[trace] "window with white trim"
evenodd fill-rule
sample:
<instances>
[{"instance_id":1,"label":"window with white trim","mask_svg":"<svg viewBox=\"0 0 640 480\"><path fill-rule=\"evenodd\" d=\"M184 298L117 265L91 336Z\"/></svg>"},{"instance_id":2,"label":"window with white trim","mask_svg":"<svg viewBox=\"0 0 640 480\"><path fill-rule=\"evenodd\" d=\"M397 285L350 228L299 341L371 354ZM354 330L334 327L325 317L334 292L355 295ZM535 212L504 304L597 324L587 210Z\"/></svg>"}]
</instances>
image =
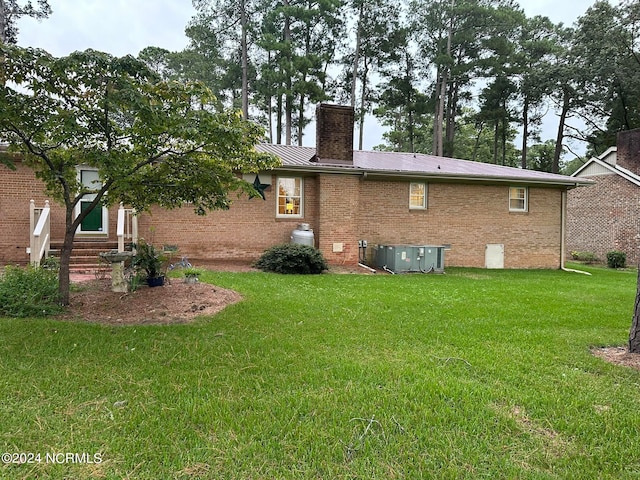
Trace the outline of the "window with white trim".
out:
<instances>
[{"instance_id":1,"label":"window with white trim","mask_svg":"<svg viewBox=\"0 0 640 480\"><path fill-rule=\"evenodd\" d=\"M279 177L277 180L277 209L276 216L283 218L299 218L303 216L303 179L300 177Z\"/></svg>"},{"instance_id":2,"label":"window with white trim","mask_svg":"<svg viewBox=\"0 0 640 480\"><path fill-rule=\"evenodd\" d=\"M525 187L509 187L509 211L518 212L528 212L528 189Z\"/></svg>"},{"instance_id":3,"label":"window with white trim","mask_svg":"<svg viewBox=\"0 0 640 480\"><path fill-rule=\"evenodd\" d=\"M422 183L412 182L409 189L409 209L427 209L427 187L426 183Z\"/></svg>"}]
</instances>

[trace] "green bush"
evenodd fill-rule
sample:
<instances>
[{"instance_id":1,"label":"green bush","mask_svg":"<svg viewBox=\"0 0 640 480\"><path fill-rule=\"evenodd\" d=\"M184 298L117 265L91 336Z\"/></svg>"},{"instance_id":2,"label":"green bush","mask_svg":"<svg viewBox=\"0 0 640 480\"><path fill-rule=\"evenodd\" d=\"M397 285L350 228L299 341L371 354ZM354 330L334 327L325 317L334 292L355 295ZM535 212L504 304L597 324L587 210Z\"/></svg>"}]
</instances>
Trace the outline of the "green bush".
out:
<instances>
[{"instance_id":1,"label":"green bush","mask_svg":"<svg viewBox=\"0 0 640 480\"><path fill-rule=\"evenodd\" d=\"M49 256L44 259L40 262L40 267L45 269L48 270L53 270L57 272L59 271L60 267L60 262L59 258L53 256Z\"/></svg>"},{"instance_id":2,"label":"green bush","mask_svg":"<svg viewBox=\"0 0 640 480\"><path fill-rule=\"evenodd\" d=\"M0 277L0 315L14 317L40 317L58 313L62 308L59 303L57 271L51 269L27 267L23 268L8 265Z\"/></svg>"},{"instance_id":3,"label":"green bush","mask_svg":"<svg viewBox=\"0 0 640 480\"><path fill-rule=\"evenodd\" d=\"M594 263L598 260L596 256L593 252L588 252L572 251L571 254L573 260L575 260L589 264Z\"/></svg>"},{"instance_id":4,"label":"green bush","mask_svg":"<svg viewBox=\"0 0 640 480\"><path fill-rule=\"evenodd\" d=\"M328 268L328 266L320 251L311 246L291 243L274 246L267 250L253 266L264 271L286 274L319 274Z\"/></svg>"},{"instance_id":5,"label":"green bush","mask_svg":"<svg viewBox=\"0 0 640 480\"><path fill-rule=\"evenodd\" d=\"M607 253L607 264L609 268L625 268L626 264L626 253L619 251L611 251Z\"/></svg>"}]
</instances>

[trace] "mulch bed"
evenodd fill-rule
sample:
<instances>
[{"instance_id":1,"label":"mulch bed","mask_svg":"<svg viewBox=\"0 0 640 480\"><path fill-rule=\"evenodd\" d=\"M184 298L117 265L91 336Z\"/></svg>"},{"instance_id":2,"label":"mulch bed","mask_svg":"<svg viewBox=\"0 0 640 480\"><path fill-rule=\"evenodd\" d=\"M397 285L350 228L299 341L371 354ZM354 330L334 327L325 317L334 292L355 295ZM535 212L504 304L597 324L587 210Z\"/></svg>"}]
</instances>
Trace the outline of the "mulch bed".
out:
<instances>
[{"instance_id":1,"label":"mulch bed","mask_svg":"<svg viewBox=\"0 0 640 480\"><path fill-rule=\"evenodd\" d=\"M115 325L187 323L201 315L213 315L228 306L241 300L241 295L234 291L203 283L187 284L181 279L171 279L165 286L152 288L144 286L133 292L123 293L111 292L110 279L85 281L79 285L78 290L71 293L70 304L58 318L68 320L76 320Z\"/></svg>"}]
</instances>

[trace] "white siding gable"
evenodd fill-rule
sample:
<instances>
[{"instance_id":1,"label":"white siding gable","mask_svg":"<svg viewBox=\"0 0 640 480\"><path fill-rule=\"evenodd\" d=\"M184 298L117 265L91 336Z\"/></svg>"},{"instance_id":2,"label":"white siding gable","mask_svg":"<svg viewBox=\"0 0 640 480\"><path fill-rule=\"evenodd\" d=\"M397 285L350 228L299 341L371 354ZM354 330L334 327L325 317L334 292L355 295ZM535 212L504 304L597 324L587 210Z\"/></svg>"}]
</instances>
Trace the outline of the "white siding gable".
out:
<instances>
[{"instance_id":1,"label":"white siding gable","mask_svg":"<svg viewBox=\"0 0 640 480\"><path fill-rule=\"evenodd\" d=\"M585 168L580 171L579 176L582 177L598 176L605 175L612 175L616 173L600 163L593 162L584 167Z\"/></svg>"}]
</instances>

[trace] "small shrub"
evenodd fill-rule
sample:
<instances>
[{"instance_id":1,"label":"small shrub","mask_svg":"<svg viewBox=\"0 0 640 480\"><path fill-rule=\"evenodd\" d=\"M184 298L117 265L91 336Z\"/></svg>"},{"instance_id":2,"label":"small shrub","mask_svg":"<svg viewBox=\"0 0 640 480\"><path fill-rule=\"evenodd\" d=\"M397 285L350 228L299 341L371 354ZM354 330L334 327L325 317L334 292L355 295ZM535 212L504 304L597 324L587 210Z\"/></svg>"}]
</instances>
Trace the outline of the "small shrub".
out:
<instances>
[{"instance_id":1,"label":"small shrub","mask_svg":"<svg viewBox=\"0 0 640 480\"><path fill-rule=\"evenodd\" d=\"M145 284L146 279L146 275L143 273L135 273L134 273L126 277L128 285L129 292L134 292L138 290L141 286L141 285Z\"/></svg>"},{"instance_id":2,"label":"small shrub","mask_svg":"<svg viewBox=\"0 0 640 480\"><path fill-rule=\"evenodd\" d=\"M199 281L199 276L203 274L203 270L198 268L192 267L188 267L190 268L185 268L182 272L183 275L185 280L185 283L198 283Z\"/></svg>"},{"instance_id":3,"label":"small shrub","mask_svg":"<svg viewBox=\"0 0 640 480\"><path fill-rule=\"evenodd\" d=\"M598 260L596 256L593 252L588 252L572 251L571 253L572 259L578 261L583 262L589 264L594 263Z\"/></svg>"},{"instance_id":4,"label":"small shrub","mask_svg":"<svg viewBox=\"0 0 640 480\"><path fill-rule=\"evenodd\" d=\"M47 270L52 270L56 272L58 272L60 268L60 261L58 257L50 256L43 259L40 263L40 267Z\"/></svg>"},{"instance_id":5,"label":"small shrub","mask_svg":"<svg viewBox=\"0 0 640 480\"><path fill-rule=\"evenodd\" d=\"M201 269L196 267L189 267L182 270L182 272L183 276L187 277L188 276L193 276L197 277L203 274L205 272Z\"/></svg>"},{"instance_id":6,"label":"small shrub","mask_svg":"<svg viewBox=\"0 0 640 480\"><path fill-rule=\"evenodd\" d=\"M132 260L132 265L137 273L144 273L147 279L157 278L163 276L168 265L168 259L163 250L158 250L150 243L141 238L137 244L135 244L136 253Z\"/></svg>"},{"instance_id":7,"label":"small shrub","mask_svg":"<svg viewBox=\"0 0 640 480\"><path fill-rule=\"evenodd\" d=\"M15 317L40 317L58 313L62 308L59 303L57 271L51 269L30 267L22 268L8 265L0 277L0 315Z\"/></svg>"},{"instance_id":8,"label":"small shrub","mask_svg":"<svg viewBox=\"0 0 640 480\"><path fill-rule=\"evenodd\" d=\"M291 243L274 246L267 250L253 266L264 271L286 274L320 274L324 270L328 269L328 266L320 251L311 246Z\"/></svg>"},{"instance_id":9,"label":"small shrub","mask_svg":"<svg viewBox=\"0 0 640 480\"><path fill-rule=\"evenodd\" d=\"M611 251L607 253L607 264L609 268L615 268L613 269L621 268L625 268L626 264L626 253L619 251Z\"/></svg>"}]
</instances>

